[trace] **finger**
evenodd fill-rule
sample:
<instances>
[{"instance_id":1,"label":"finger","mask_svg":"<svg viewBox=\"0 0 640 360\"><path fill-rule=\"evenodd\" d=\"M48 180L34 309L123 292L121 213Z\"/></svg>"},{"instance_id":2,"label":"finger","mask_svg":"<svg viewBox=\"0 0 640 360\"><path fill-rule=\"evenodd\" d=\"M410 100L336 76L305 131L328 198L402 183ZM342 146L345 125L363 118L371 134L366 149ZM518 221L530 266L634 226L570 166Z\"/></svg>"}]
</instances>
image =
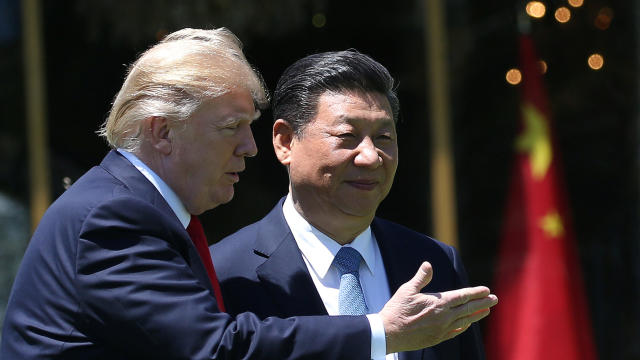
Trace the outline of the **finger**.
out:
<instances>
[{"instance_id":1,"label":"finger","mask_svg":"<svg viewBox=\"0 0 640 360\"><path fill-rule=\"evenodd\" d=\"M451 328L456 329L463 328L467 327L489 315L491 309L482 309L475 312L465 317L460 318L456 320L451 324Z\"/></svg>"},{"instance_id":2,"label":"finger","mask_svg":"<svg viewBox=\"0 0 640 360\"><path fill-rule=\"evenodd\" d=\"M487 297L490 295L490 291L487 287L481 286L477 286L479 287L466 288L448 291L441 293L443 298L447 304L451 307L456 307L466 303L473 300Z\"/></svg>"},{"instance_id":3,"label":"finger","mask_svg":"<svg viewBox=\"0 0 640 360\"><path fill-rule=\"evenodd\" d=\"M484 298L472 300L467 303L451 309L459 311L458 317L466 316L471 314L479 310L486 309L496 305L498 302L498 298L492 294Z\"/></svg>"},{"instance_id":4,"label":"finger","mask_svg":"<svg viewBox=\"0 0 640 360\"><path fill-rule=\"evenodd\" d=\"M448 332L445 336L443 340L443 341L446 340L450 339L461 334L469 328L471 324L468 325L464 327L458 328L457 328Z\"/></svg>"},{"instance_id":5,"label":"finger","mask_svg":"<svg viewBox=\"0 0 640 360\"><path fill-rule=\"evenodd\" d=\"M411 287L414 292L417 293L421 291L431 280L433 275L433 271L432 267L430 263L425 261L421 265L419 269L413 278L406 283L406 285Z\"/></svg>"},{"instance_id":6,"label":"finger","mask_svg":"<svg viewBox=\"0 0 640 360\"><path fill-rule=\"evenodd\" d=\"M468 324L467 326L459 328L453 330L449 332L457 335L460 334L468 329L471 325L472 324Z\"/></svg>"},{"instance_id":7,"label":"finger","mask_svg":"<svg viewBox=\"0 0 640 360\"><path fill-rule=\"evenodd\" d=\"M497 304L498 300L496 296L491 294L484 298L471 300L464 304L451 308L454 312L455 318L459 318L471 315L472 314L483 309L487 309Z\"/></svg>"}]
</instances>

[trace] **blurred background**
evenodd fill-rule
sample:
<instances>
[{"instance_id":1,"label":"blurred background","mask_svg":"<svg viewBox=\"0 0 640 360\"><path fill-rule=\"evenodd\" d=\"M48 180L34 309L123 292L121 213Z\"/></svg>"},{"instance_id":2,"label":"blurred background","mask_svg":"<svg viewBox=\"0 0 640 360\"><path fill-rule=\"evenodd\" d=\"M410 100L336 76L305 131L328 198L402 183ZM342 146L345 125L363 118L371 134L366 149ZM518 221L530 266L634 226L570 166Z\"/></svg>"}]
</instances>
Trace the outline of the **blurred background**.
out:
<instances>
[{"instance_id":1,"label":"blurred background","mask_svg":"<svg viewBox=\"0 0 640 360\"><path fill-rule=\"evenodd\" d=\"M401 107L399 131L400 162L393 189L378 211L382 216L455 245L460 250L472 284L492 285L500 240L520 113L520 79L513 70L518 70L519 19L526 17L537 52L545 66L542 74L555 134L557 159L562 173L585 291L589 312L597 351L600 359L640 359L640 203L639 198L640 140L639 113L640 2L617 0L558 0L529 3L517 1L425 0L341 0L187 0L70 0L64 1L0 0L0 322L16 269L41 210L108 152L107 144L95 134L124 78L126 66L141 52L168 33L184 27L227 27L243 41L246 57L261 72L270 91L285 68L299 58L314 52L354 48L383 63L397 80ZM260 154L249 160L233 201L201 216L210 242L215 241L264 216L287 191L286 172L275 159L271 146L271 113L267 110L253 128Z\"/></svg>"}]
</instances>

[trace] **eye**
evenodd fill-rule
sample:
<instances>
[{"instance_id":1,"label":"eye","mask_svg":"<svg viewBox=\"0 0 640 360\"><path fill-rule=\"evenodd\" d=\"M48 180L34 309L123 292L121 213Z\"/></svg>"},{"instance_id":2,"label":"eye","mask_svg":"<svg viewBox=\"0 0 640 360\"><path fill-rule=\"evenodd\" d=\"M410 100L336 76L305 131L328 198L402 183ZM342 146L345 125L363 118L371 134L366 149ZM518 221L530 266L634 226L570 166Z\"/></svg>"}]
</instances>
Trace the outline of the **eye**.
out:
<instances>
[{"instance_id":1,"label":"eye","mask_svg":"<svg viewBox=\"0 0 640 360\"><path fill-rule=\"evenodd\" d=\"M240 128L241 124L240 122L233 122L228 124L227 124L220 128L220 130L226 133L234 133Z\"/></svg>"},{"instance_id":2,"label":"eye","mask_svg":"<svg viewBox=\"0 0 640 360\"><path fill-rule=\"evenodd\" d=\"M392 138L391 134L381 134L377 136L377 139L382 140L393 140L393 136Z\"/></svg>"},{"instance_id":3,"label":"eye","mask_svg":"<svg viewBox=\"0 0 640 360\"><path fill-rule=\"evenodd\" d=\"M341 133L337 135L340 138L344 139L355 138L355 134L348 132L344 132L346 133Z\"/></svg>"}]
</instances>

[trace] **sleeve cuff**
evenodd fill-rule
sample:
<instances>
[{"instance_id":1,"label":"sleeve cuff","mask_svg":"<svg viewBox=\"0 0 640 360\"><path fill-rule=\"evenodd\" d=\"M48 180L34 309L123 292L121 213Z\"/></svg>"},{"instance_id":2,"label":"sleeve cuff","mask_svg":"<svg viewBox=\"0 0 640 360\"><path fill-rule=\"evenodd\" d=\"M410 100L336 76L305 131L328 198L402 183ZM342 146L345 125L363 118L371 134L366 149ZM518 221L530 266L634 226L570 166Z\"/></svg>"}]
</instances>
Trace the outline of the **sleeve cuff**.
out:
<instances>
[{"instance_id":1,"label":"sleeve cuff","mask_svg":"<svg viewBox=\"0 0 640 360\"><path fill-rule=\"evenodd\" d=\"M371 333L371 359L384 359L386 355L386 342L384 326L381 317L377 314L370 314L366 315L370 325Z\"/></svg>"}]
</instances>

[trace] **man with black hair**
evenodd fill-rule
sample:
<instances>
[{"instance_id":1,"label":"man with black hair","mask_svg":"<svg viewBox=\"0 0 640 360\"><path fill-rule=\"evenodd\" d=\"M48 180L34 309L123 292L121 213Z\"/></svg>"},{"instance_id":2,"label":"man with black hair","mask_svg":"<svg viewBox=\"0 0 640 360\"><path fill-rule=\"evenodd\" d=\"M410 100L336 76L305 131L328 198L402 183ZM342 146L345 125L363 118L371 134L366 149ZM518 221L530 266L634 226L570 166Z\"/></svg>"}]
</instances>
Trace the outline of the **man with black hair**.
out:
<instances>
[{"instance_id":1,"label":"man with black hair","mask_svg":"<svg viewBox=\"0 0 640 360\"><path fill-rule=\"evenodd\" d=\"M399 348L387 340L393 336L393 323L382 315L382 325L373 328L372 357L378 359L484 359L483 347L476 322L487 315L498 299L487 293L462 299L451 295L468 285L466 273L455 249L417 232L375 216L378 206L390 191L398 163L396 123L399 105L394 89L394 81L385 68L370 57L355 51L318 53L301 59L285 70L276 87L273 100L274 121L272 139L277 158L286 167L289 177L289 191L266 217L230 236L212 247L212 256L218 270L224 298L229 300L228 311L233 314L250 311L262 318L270 316L384 314L385 304L404 282L412 278L416 268L421 266L428 275L415 291L424 288L427 310L425 314L426 331L422 334L431 340L427 349L397 354Z\"/></svg>"}]
</instances>

